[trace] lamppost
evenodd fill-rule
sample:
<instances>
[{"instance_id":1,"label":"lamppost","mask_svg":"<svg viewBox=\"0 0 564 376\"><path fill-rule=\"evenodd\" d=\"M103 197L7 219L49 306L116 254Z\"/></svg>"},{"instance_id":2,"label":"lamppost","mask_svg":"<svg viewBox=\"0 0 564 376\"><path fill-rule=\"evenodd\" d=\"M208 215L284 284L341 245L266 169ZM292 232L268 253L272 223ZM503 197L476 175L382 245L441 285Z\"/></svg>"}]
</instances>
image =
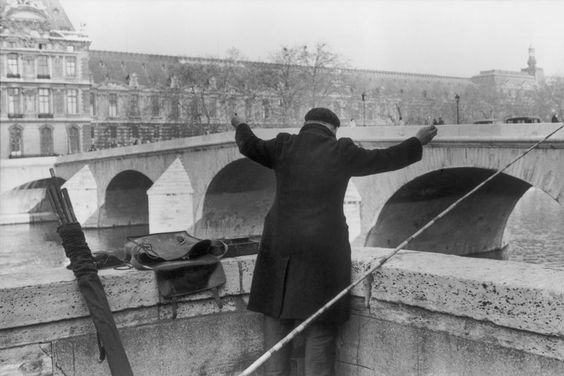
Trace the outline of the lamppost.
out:
<instances>
[{"instance_id":1,"label":"lamppost","mask_svg":"<svg viewBox=\"0 0 564 376\"><path fill-rule=\"evenodd\" d=\"M459 124L459 103L460 97L457 93L455 96L456 106L456 123Z\"/></svg>"},{"instance_id":2,"label":"lamppost","mask_svg":"<svg viewBox=\"0 0 564 376\"><path fill-rule=\"evenodd\" d=\"M364 91L361 95L363 106L363 126L366 126L365 121L365 102L366 94Z\"/></svg>"}]
</instances>

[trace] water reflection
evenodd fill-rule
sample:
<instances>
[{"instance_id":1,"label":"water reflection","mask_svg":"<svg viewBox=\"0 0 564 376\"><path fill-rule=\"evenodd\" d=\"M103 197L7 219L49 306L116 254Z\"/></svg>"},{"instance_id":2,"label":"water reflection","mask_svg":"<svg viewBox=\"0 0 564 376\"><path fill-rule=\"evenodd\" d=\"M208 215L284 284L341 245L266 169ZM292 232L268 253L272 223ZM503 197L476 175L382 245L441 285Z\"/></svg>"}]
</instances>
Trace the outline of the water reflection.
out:
<instances>
[{"instance_id":1,"label":"water reflection","mask_svg":"<svg viewBox=\"0 0 564 376\"><path fill-rule=\"evenodd\" d=\"M0 237L2 244L0 251L0 274L5 274L15 271L30 271L42 268L51 268L67 265L68 261L66 257L56 230L58 226L58 222L50 222L46 223L9 225L0 226ZM148 225L138 225L134 226L99 229L84 229L86 240L92 252L103 251L109 252L121 258L123 257L123 246L129 236L138 236L148 233Z\"/></svg>"},{"instance_id":2,"label":"water reflection","mask_svg":"<svg viewBox=\"0 0 564 376\"><path fill-rule=\"evenodd\" d=\"M507 224L504 240L510 245L509 260L540 264L552 268L564 270L564 208L544 193L532 188L523 197L516 206ZM61 245L61 241L56 231L58 225L55 221L49 223L10 225L0 226L0 274L7 274L17 270L31 272L35 270L62 266L68 263ZM108 251L119 257L123 257L123 246L128 236L138 236L148 233L148 226L144 225L101 229L86 229L85 233L87 241L92 251Z\"/></svg>"},{"instance_id":3,"label":"water reflection","mask_svg":"<svg viewBox=\"0 0 564 376\"><path fill-rule=\"evenodd\" d=\"M505 241L510 245L509 260L517 261L541 264L553 268L564 270L564 208L542 191L535 189L529 189L517 204L508 221L504 237Z\"/></svg>"}]
</instances>

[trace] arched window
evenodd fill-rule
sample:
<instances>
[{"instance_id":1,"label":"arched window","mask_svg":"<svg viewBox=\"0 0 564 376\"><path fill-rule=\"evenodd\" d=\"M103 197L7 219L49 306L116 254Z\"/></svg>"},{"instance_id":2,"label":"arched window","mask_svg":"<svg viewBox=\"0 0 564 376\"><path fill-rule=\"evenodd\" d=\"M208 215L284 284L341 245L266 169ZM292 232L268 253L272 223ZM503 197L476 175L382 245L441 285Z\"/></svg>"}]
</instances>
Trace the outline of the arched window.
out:
<instances>
[{"instance_id":1,"label":"arched window","mask_svg":"<svg viewBox=\"0 0 564 376\"><path fill-rule=\"evenodd\" d=\"M53 132L52 128L46 125L40 128L40 153L43 155L53 155L54 153L53 138Z\"/></svg>"},{"instance_id":2,"label":"arched window","mask_svg":"<svg viewBox=\"0 0 564 376\"><path fill-rule=\"evenodd\" d=\"M15 125L9 128L9 143L10 157L14 157L21 156L23 152L23 129L20 125Z\"/></svg>"},{"instance_id":3,"label":"arched window","mask_svg":"<svg viewBox=\"0 0 564 376\"><path fill-rule=\"evenodd\" d=\"M80 143L79 130L77 127L73 126L69 128L68 129L68 149L70 154L80 152Z\"/></svg>"}]
</instances>

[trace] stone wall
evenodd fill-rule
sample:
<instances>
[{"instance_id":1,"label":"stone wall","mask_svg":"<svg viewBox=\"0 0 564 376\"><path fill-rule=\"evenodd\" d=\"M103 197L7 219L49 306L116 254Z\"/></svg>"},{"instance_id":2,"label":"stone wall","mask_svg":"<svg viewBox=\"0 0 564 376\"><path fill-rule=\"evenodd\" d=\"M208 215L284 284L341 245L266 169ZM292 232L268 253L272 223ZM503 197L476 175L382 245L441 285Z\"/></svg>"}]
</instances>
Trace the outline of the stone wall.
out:
<instances>
[{"instance_id":1,"label":"stone wall","mask_svg":"<svg viewBox=\"0 0 564 376\"><path fill-rule=\"evenodd\" d=\"M341 331L338 343L338 376L387 375L518 375L564 375L564 272L528 264L464 258L456 256L405 251L392 258L369 282L363 282L353 290L352 317ZM228 280L220 292L224 305L220 310L208 292L182 299L177 318L172 320L171 306L159 299L153 272L108 270L100 273L129 357L136 375L236 375L262 353L260 316L245 310L254 263L254 255L222 260ZM71 272L63 269L47 271L43 274L0 276L0 375L109 375L106 363L98 363L96 341L91 322ZM391 250L375 248L354 249L353 279L366 272L373 260L388 254Z\"/></svg>"}]
</instances>

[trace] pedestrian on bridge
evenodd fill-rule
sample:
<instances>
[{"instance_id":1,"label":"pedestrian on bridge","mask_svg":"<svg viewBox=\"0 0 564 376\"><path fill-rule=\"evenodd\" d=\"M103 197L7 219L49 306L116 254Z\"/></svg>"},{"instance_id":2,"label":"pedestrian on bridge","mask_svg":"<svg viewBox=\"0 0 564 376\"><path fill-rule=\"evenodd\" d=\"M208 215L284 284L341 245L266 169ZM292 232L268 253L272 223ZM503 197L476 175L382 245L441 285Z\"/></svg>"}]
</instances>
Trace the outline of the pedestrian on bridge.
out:
<instances>
[{"instance_id":1,"label":"pedestrian on bridge","mask_svg":"<svg viewBox=\"0 0 564 376\"><path fill-rule=\"evenodd\" d=\"M294 327L321 307L349 284L351 277L351 248L349 242L348 229L343 211L343 202L349 179L354 176L363 176L400 169L420 160L422 156L422 146L430 142L438 132L435 126L428 126L420 129L415 136L389 148L369 150L358 146L349 138L335 138L341 121L333 112L325 108L313 108L305 116L305 122L298 134L281 133L271 140L262 140L236 115L230 121L236 129L236 141L241 153L252 160L274 171L276 178L276 193L274 202L265 219L262 237L254 271L248 309L264 314L264 345L267 350L288 334ZM305 330L305 376L334 376L335 345L338 327L349 318L349 297L345 297ZM285 376L290 374L290 348L281 348L265 364L265 376Z\"/></svg>"}]
</instances>

